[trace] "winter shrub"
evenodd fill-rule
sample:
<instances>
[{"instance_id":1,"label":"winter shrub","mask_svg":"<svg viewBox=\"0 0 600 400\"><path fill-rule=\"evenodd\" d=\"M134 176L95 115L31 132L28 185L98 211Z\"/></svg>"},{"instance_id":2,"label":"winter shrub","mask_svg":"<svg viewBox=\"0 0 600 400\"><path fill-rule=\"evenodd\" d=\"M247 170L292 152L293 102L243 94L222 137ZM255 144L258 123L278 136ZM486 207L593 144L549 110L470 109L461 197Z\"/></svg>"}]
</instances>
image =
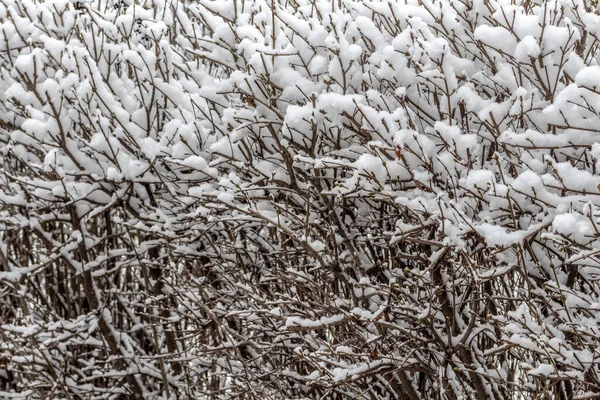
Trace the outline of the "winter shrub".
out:
<instances>
[{"instance_id":1,"label":"winter shrub","mask_svg":"<svg viewBox=\"0 0 600 400\"><path fill-rule=\"evenodd\" d=\"M591 398L600 394L600 371L596 359L600 352L600 209L600 65L600 10L596 1L418 0L378 1L343 0L0 0L0 397L92 399L142 398L271 399L558 399Z\"/></svg>"}]
</instances>

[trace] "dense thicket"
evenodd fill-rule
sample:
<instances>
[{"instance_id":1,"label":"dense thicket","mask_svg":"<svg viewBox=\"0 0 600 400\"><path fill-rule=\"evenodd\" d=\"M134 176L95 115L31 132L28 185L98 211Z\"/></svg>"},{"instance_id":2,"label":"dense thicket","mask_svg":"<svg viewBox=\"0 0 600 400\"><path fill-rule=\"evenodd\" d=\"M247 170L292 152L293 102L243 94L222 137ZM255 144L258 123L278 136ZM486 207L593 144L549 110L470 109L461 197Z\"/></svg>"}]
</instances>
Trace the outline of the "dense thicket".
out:
<instances>
[{"instance_id":1,"label":"dense thicket","mask_svg":"<svg viewBox=\"0 0 600 400\"><path fill-rule=\"evenodd\" d=\"M140 398L523 399L586 399L600 392L599 343L600 168L600 14L597 1L467 0L331 1L319 0L0 0L0 397L92 399Z\"/></svg>"}]
</instances>

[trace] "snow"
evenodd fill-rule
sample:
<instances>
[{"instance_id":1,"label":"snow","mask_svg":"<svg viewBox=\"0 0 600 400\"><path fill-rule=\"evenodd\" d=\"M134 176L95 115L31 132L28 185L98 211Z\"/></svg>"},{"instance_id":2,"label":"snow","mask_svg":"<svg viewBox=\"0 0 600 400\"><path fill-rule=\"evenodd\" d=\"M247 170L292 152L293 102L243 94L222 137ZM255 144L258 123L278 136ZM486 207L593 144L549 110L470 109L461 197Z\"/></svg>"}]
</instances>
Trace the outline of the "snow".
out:
<instances>
[{"instance_id":1,"label":"snow","mask_svg":"<svg viewBox=\"0 0 600 400\"><path fill-rule=\"evenodd\" d=\"M494 246L507 247L517 243L521 243L526 236L527 232L523 231L508 232L505 228L486 223L477 226L477 231L485 238L486 242L489 246Z\"/></svg>"},{"instance_id":2,"label":"snow","mask_svg":"<svg viewBox=\"0 0 600 400\"><path fill-rule=\"evenodd\" d=\"M337 324L345 320L346 316L343 314L339 314L328 317L321 317L315 320L311 319L307 319L300 317L288 317L286 320L285 326L289 328L292 327L300 327L314 329L318 328L322 328Z\"/></svg>"},{"instance_id":3,"label":"snow","mask_svg":"<svg viewBox=\"0 0 600 400\"><path fill-rule=\"evenodd\" d=\"M514 56L517 61L523 62L527 63L532 58L538 57L541 52L538 42L533 36L527 35L521 39L515 48L514 52Z\"/></svg>"},{"instance_id":4,"label":"snow","mask_svg":"<svg viewBox=\"0 0 600 400\"><path fill-rule=\"evenodd\" d=\"M356 379L360 378L361 374L375 370L384 367L391 365L389 361L385 360L376 360L364 363L343 368L335 368L331 371L333 375L333 382L342 382L350 379Z\"/></svg>"}]
</instances>

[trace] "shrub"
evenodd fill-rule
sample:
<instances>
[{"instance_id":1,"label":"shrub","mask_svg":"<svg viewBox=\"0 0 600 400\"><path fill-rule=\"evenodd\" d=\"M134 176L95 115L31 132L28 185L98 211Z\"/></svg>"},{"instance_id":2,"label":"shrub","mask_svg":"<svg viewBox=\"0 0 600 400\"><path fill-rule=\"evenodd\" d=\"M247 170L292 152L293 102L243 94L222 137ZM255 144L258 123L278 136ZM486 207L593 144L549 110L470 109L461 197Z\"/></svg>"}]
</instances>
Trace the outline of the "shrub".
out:
<instances>
[{"instance_id":1,"label":"shrub","mask_svg":"<svg viewBox=\"0 0 600 400\"><path fill-rule=\"evenodd\" d=\"M600 74L597 3L577 0L552 1L434 0L375 1L265 0L130 1L4 0L0 1L0 234L0 395L33 398L284 398L449 399L584 398L600 391L597 361L600 309L598 208L600 204L599 147Z\"/></svg>"}]
</instances>

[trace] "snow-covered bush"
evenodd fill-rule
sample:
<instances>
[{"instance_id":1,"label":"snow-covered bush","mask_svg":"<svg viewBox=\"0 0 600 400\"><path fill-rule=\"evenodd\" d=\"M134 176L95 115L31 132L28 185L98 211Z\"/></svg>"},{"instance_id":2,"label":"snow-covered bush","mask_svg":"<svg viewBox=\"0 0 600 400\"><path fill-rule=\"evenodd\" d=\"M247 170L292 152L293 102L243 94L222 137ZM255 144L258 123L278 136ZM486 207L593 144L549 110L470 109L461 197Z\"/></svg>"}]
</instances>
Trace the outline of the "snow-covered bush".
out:
<instances>
[{"instance_id":1,"label":"snow-covered bush","mask_svg":"<svg viewBox=\"0 0 600 400\"><path fill-rule=\"evenodd\" d=\"M570 0L536 2L528 0L409 0L387 1L337 0L0 0L0 398L162 398L569 399L600 394L600 284L600 177L595 169L600 168L600 14L597 2Z\"/></svg>"}]
</instances>

